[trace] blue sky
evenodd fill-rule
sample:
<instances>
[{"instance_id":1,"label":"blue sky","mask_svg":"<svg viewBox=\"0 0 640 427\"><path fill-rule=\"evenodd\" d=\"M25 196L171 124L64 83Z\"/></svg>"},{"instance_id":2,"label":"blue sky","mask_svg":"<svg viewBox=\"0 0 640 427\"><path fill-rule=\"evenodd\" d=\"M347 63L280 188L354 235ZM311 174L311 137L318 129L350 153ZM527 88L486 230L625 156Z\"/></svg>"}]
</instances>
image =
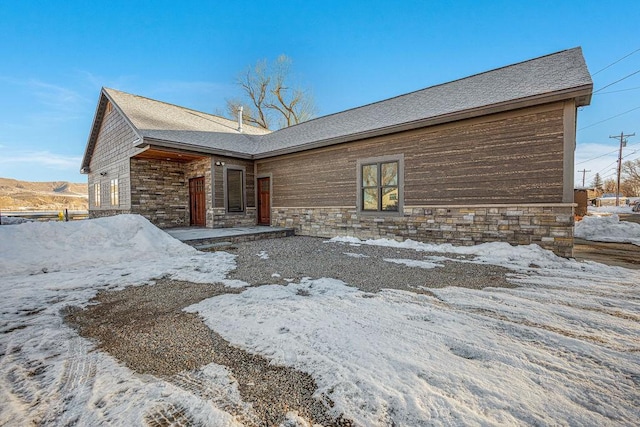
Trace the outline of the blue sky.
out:
<instances>
[{"instance_id":1,"label":"blue sky","mask_svg":"<svg viewBox=\"0 0 640 427\"><path fill-rule=\"evenodd\" d=\"M640 70L640 50L601 72L597 72L640 48L636 25L640 18L640 5L635 1L454 1L297 1L227 2L205 1L31 1L0 1L0 177L37 181L87 181L78 171L102 85L211 113L224 111L225 99L239 95L233 81L239 72L260 59L272 59L283 53L293 58L295 78L313 92L321 116L576 46L582 46L596 90ZM640 72L593 95L592 105L579 111L576 170L588 169L587 184L598 171L604 178L615 175L618 142L609 135L637 132L624 150L625 160L640 158ZM576 172L576 183L581 184L583 174Z\"/></svg>"}]
</instances>

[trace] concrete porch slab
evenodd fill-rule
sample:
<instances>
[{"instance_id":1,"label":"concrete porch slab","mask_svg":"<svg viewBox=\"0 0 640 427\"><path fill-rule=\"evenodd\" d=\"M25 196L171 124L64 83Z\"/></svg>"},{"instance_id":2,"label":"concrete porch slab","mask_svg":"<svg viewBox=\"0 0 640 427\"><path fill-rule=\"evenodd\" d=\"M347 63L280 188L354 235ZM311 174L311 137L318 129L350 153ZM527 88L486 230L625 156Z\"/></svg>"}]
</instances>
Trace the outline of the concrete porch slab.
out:
<instances>
[{"instance_id":1,"label":"concrete porch slab","mask_svg":"<svg viewBox=\"0 0 640 427\"><path fill-rule=\"evenodd\" d=\"M173 237L197 248L205 248L221 242L230 242L234 243L244 241L249 241L270 238L276 238L294 236L294 229L290 228L286 228L263 226L253 226L251 227L217 228L191 227L185 227L164 229L164 231Z\"/></svg>"}]
</instances>

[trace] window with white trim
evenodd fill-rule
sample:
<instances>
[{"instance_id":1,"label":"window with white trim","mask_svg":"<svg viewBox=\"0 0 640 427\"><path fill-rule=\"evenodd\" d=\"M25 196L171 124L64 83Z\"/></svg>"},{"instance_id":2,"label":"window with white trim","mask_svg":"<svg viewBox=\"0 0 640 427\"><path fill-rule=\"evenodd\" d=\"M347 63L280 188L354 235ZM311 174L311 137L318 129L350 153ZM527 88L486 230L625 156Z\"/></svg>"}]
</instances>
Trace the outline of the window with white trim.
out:
<instances>
[{"instance_id":1,"label":"window with white trim","mask_svg":"<svg viewBox=\"0 0 640 427\"><path fill-rule=\"evenodd\" d=\"M119 179L115 178L110 180L110 198L111 206L119 206L119 187L118 180Z\"/></svg>"},{"instance_id":2,"label":"window with white trim","mask_svg":"<svg viewBox=\"0 0 640 427\"><path fill-rule=\"evenodd\" d=\"M98 182L99 183L94 183L94 206L96 207L100 207L101 203L101 194L100 183Z\"/></svg>"}]
</instances>

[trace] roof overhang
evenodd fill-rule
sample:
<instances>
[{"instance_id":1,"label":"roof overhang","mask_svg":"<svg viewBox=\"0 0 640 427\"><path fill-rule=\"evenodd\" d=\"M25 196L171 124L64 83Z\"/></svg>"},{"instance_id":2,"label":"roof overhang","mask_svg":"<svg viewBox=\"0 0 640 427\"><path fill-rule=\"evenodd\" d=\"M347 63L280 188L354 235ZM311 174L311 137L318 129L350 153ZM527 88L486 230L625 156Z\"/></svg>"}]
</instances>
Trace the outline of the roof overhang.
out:
<instances>
[{"instance_id":1,"label":"roof overhang","mask_svg":"<svg viewBox=\"0 0 640 427\"><path fill-rule=\"evenodd\" d=\"M589 84L580 87L514 100L493 104L413 121L363 132L355 133L280 149L253 154L252 159L261 159L299 152L328 146L343 143L427 127L498 113L560 101L575 100L576 107L589 105L592 93L593 85Z\"/></svg>"},{"instance_id":2,"label":"roof overhang","mask_svg":"<svg viewBox=\"0 0 640 427\"><path fill-rule=\"evenodd\" d=\"M210 146L175 141L145 136L135 127L103 88L101 92L83 159L81 173L86 174L90 172L90 162L105 114L107 104L109 100L120 112L139 138L134 146L141 149L131 157L139 158L170 159L174 161L191 161L186 159L199 159L209 155L214 155L251 160L262 159L320 148L333 145L423 128L438 125L550 103L573 100L576 107L589 105L592 96L593 84L587 84L562 90L463 110L375 129L333 137L269 151L255 152L222 149ZM253 135L259 140L266 135ZM277 131L269 136L277 138Z\"/></svg>"},{"instance_id":3,"label":"roof overhang","mask_svg":"<svg viewBox=\"0 0 640 427\"><path fill-rule=\"evenodd\" d=\"M203 155L215 155L247 159L262 159L314 149L364 139L454 122L467 119L545 104L574 99L576 107L590 105L593 85L589 84L580 87L514 100L474 108L386 127L374 129L369 131L350 134L280 149L255 153L227 150L217 148L147 137L142 138L136 146L141 147L151 146L168 150L173 152L196 153ZM277 135L277 131L273 133Z\"/></svg>"},{"instance_id":4,"label":"roof overhang","mask_svg":"<svg viewBox=\"0 0 640 427\"><path fill-rule=\"evenodd\" d=\"M175 150L173 149L147 145L134 153L130 158L142 159L161 160L172 161L180 163L185 163L206 158L208 157L205 154L189 152L184 150Z\"/></svg>"},{"instance_id":5,"label":"roof overhang","mask_svg":"<svg viewBox=\"0 0 640 427\"><path fill-rule=\"evenodd\" d=\"M214 147L206 147L197 145L154 138L145 137L135 146L142 148L149 146L151 146L157 149L162 149L178 153L187 153L203 155L215 155L253 160L253 156L249 153L236 151L218 149Z\"/></svg>"},{"instance_id":6,"label":"roof overhang","mask_svg":"<svg viewBox=\"0 0 640 427\"><path fill-rule=\"evenodd\" d=\"M90 171L89 165L98 136L108 100L103 90L101 90L98 102L96 108L90 134L86 145L81 166L80 173L84 174L88 174Z\"/></svg>"}]
</instances>

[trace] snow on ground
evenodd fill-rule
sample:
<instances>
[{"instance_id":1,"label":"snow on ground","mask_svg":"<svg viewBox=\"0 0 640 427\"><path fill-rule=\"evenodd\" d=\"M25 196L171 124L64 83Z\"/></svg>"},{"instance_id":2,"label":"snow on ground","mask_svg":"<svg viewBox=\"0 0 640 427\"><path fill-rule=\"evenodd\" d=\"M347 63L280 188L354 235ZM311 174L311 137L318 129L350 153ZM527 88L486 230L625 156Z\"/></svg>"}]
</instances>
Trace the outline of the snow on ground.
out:
<instances>
[{"instance_id":1,"label":"snow on ground","mask_svg":"<svg viewBox=\"0 0 640 427\"><path fill-rule=\"evenodd\" d=\"M515 247L499 243L462 247L382 240L364 241L341 237L326 244L343 245L351 263L359 262L352 249L361 245L382 245L426 251L422 267L448 262L474 262L501 265L513 270L509 277L520 287L477 290L462 288L431 289L433 296L388 289L371 295L332 278L304 279L297 283L249 288L240 294L217 296L187 308L202 314L210 327L236 345L311 374L323 392L335 403L332 410L365 425L511 425L515 424L634 425L640 417L640 272L559 258L535 245ZM210 425L235 425L232 416L184 389L151 376L134 374L63 324L60 311L71 305L84 305L99 290L140 284L164 275L197 282L222 281L232 287L243 283L223 280L234 265L234 257L223 252L201 253L175 240L137 215L73 222L32 223L0 227L0 421L0 425L41 423L51 425L140 425L152 415L187 407L192 421ZM236 384L223 366L208 365L199 379L240 399Z\"/></svg>"},{"instance_id":2,"label":"snow on ground","mask_svg":"<svg viewBox=\"0 0 640 427\"><path fill-rule=\"evenodd\" d=\"M331 239L334 244L379 245L478 257L474 262L502 265L515 270L511 279L522 287L475 290L457 288L431 289L433 296L391 290L369 295L332 278L307 279L284 286L265 286L248 289L240 295L226 295L206 300L186 309L204 315L207 324L232 343L313 375L320 388L334 403L334 414L343 413L361 425L556 425L634 425L640 416L640 297L640 276L636 271L562 259L536 246L517 247L496 243L470 247L378 240L362 241L352 238Z\"/></svg>"},{"instance_id":3,"label":"snow on ground","mask_svg":"<svg viewBox=\"0 0 640 427\"><path fill-rule=\"evenodd\" d=\"M636 213L632 211L632 207L624 204L620 206L602 206L598 207L592 206L587 206L588 214L596 216L608 216L614 214L632 214Z\"/></svg>"},{"instance_id":4,"label":"snow on ground","mask_svg":"<svg viewBox=\"0 0 640 427\"><path fill-rule=\"evenodd\" d=\"M122 215L117 217L71 222L36 222L0 227L0 370L0 425L24 425L33 424L56 425L142 425L144 416L152 416L156 407L170 412L172 407L192 408L194 418L221 425L235 425L230 415L207 405L193 395L170 384L151 377L135 375L106 354L91 351L94 346L63 323L60 311L70 305L83 305L101 289L114 289L147 282L162 275L170 275L177 279L205 283L223 280L228 271L235 267L234 256L222 252L202 253L172 238L138 215Z\"/></svg>"},{"instance_id":5,"label":"snow on ground","mask_svg":"<svg viewBox=\"0 0 640 427\"><path fill-rule=\"evenodd\" d=\"M10 225L19 224L27 222L32 222L33 220L21 217L5 216L1 216L0 219L0 224L5 225Z\"/></svg>"},{"instance_id":6,"label":"snow on ground","mask_svg":"<svg viewBox=\"0 0 640 427\"><path fill-rule=\"evenodd\" d=\"M587 216L576 223L574 235L579 238L593 241L610 242L631 243L640 246L640 224L626 221L620 221L618 215L614 214L610 216Z\"/></svg>"}]
</instances>

